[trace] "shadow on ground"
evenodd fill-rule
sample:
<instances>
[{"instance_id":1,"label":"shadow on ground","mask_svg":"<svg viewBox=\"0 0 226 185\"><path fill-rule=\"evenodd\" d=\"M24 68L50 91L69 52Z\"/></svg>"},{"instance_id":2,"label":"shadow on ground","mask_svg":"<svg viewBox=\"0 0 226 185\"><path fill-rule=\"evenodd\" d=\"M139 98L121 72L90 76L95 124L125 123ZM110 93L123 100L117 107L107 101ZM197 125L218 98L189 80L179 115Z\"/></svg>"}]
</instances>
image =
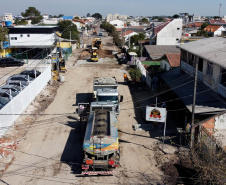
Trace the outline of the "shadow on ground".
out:
<instances>
[{"instance_id":1,"label":"shadow on ground","mask_svg":"<svg viewBox=\"0 0 226 185\"><path fill-rule=\"evenodd\" d=\"M71 168L71 173L74 174L81 174L82 168L81 170L81 166L83 159L83 143L86 127L86 123L77 121L77 119L70 116L69 119L71 119L71 121L68 121L67 125L72 128L67 141L63 152L61 158L61 162L68 164Z\"/></svg>"}]
</instances>

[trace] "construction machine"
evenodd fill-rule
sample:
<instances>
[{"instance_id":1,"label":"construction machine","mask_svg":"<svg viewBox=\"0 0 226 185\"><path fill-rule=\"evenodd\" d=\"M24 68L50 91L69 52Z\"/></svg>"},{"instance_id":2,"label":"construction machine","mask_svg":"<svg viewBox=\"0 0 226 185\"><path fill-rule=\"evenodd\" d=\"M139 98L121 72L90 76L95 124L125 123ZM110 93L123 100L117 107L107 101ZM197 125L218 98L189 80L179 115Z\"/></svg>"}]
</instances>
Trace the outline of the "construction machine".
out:
<instances>
[{"instance_id":1,"label":"construction machine","mask_svg":"<svg viewBox=\"0 0 226 185\"><path fill-rule=\"evenodd\" d=\"M91 53L91 61L94 62L98 62L98 57L97 48L95 47L93 47Z\"/></svg>"},{"instance_id":2,"label":"construction machine","mask_svg":"<svg viewBox=\"0 0 226 185\"><path fill-rule=\"evenodd\" d=\"M93 38L92 41L92 47L96 47L97 49L101 49L102 43L101 38L97 37L98 38Z\"/></svg>"}]
</instances>

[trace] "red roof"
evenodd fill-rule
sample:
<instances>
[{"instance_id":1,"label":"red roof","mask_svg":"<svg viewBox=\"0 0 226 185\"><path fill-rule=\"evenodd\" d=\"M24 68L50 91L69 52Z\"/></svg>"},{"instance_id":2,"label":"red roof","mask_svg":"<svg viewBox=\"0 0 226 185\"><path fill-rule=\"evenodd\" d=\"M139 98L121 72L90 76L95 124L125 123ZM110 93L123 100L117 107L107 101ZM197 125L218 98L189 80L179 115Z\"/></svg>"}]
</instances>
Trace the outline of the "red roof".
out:
<instances>
[{"instance_id":1,"label":"red roof","mask_svg":"<svg viewBox=\"0 0 226 185\"><path fill-rule=\"evenodd\" d=\"M73 19L73 22L80 22L85 24L85 21L77 19Z\"/></svg>"},{"instance_id":2,"label":"red roof","mask_svg":"<svg viewBox=\"0 0 226 185\"><path fill-rule=\"evenodd\" d=\"M118 32L122 31L122 28L117 28L116 31Z\"/></svg>"},{"instance_id":3,"label":"red roof","mask_svg":"<svg viewBox=\"0 0 226 185\"><path fill-rule=\"evenodd\" d=\"M176 67L180 66L180 64L181 54L169 53L167 53L166 56L168 60L171 67Z\"/></svg>"},{"instance_id":4,"label":"red roof","mask_svg":"<svg viewBox=\"0 0 226 185\"><path fill-rule=\"evenodd\" d=\"M221 26L222 25L208 25L208 26L204 28L204 31L210 32L214 32L218 30Z\"/></svg>"},{"instance_id":5,"label":"red roof","mask_svg":"<svg viewBox=\"0 0 226 185\"><path fill-rule=\"evenodd\" d=\"M133 33L133 31L131 30L127 30L129 31L123 32L123 36L125 36L131 33Z\"/></svg>"},{"instance_id":6,"label":"red roof","mask_svg":"<svg viewBox=\"0 0 226 185\"><path fill-rule=\"evenodd\" d=\"M226 24L226 21L224 20L210 20L208 21L212 24L218 24L223 25L221 24Z\"/></svg>"},{"instance_id":7,"label":"red roof","mask_svg":"<svg viewBox=\"0 0 226 185\"><path fill-rule=\"evenodd\" d=\"M160 31L167 25L172 21L166 21L168 22L163 22L163 23L158 25L154 27L154 35L155 35Z\"/></svg>"}]
</instances>

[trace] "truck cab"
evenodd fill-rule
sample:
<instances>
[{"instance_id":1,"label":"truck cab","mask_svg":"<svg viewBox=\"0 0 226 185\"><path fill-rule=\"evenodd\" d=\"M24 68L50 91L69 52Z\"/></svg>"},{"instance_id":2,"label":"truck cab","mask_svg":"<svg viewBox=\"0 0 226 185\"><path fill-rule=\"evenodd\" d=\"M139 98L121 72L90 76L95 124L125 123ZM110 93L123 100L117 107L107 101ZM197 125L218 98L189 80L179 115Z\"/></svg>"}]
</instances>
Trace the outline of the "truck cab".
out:
<instances>
[{"instance_id":1,"label":"truck cab","mask_svg":"<svg viewBox=\"0 0 226 185\"><path fill-rule=\"evenodd\" d=\"M121 103L123 98L121 95L120 97L117 89L108 88L104 88L102 89L97 89L97 96L96 101L99 102L110 102L114 103L115 108L116 110L116 114L119 114L120 110L120 101Z\"/></svg>"}]
</instances>

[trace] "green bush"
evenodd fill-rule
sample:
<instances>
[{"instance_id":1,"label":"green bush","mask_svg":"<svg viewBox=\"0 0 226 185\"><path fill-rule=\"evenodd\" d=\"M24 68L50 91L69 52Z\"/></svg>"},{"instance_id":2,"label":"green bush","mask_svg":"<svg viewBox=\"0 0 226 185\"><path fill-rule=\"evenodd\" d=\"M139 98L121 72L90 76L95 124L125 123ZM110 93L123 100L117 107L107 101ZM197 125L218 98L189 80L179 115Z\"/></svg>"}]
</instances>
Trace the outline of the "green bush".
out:
<instances>
[{"instance_id":1,"label":"green bush","mask_svg":"<svg viewBox=\"0 0 226 185\"><path fill-rule=\"evenodd\" d=\"M133 69L132 67L129 71L129 73L131 77L132 81L136 81L140 80L140 79L142 75L140 69L136 67L136 68Z\"/></svg>"}]
</instances>

